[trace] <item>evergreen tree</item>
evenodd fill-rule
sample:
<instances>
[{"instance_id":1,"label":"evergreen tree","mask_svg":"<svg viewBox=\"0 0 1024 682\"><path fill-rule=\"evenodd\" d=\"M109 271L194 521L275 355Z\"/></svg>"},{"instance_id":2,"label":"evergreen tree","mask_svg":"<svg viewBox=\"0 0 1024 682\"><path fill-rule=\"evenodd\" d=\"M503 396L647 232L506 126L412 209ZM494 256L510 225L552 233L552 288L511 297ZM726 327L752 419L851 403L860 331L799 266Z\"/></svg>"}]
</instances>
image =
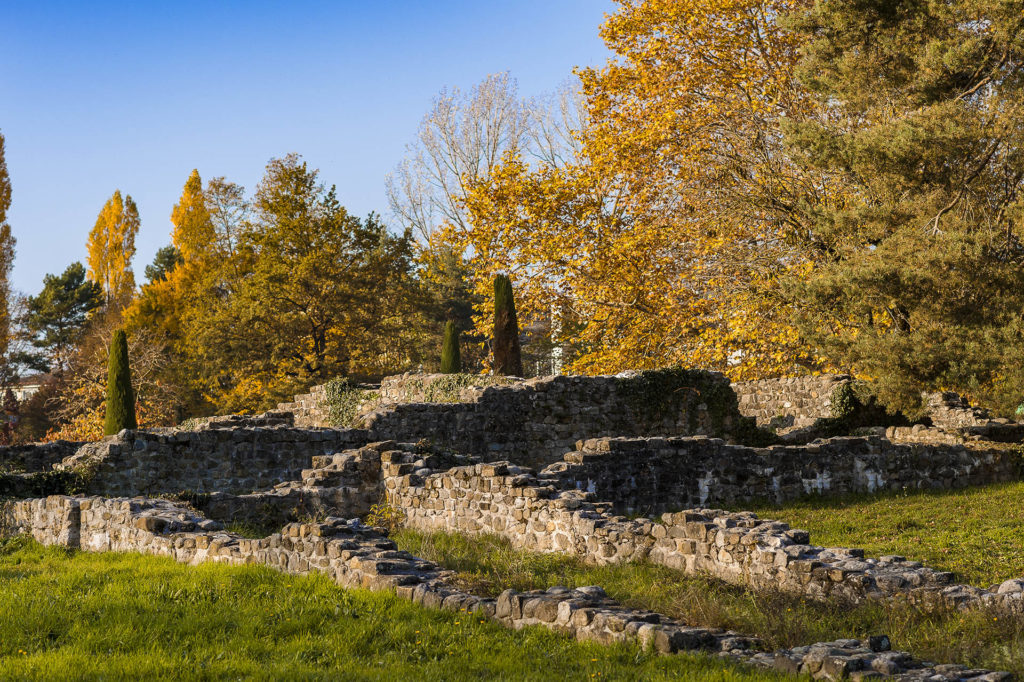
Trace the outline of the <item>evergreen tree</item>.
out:
<instances>
[{"instance_id":1,"label":"evergreen tree","mask_svg":"<svg viewBox=\"0 0 1024 682\"><path fill-rule=\"evenodd\" d=\"M118 189L103 207L89 236L87 245L88 253L88 278L102 287L106 304L121 308L134 296L135 283L131 262L135 252L135 238L141 224L137 207L130 195L123 198Z\"/></svg>"},{"instance_id":2,"label":"evergreen tree","mask_svg":"<svg viewBox=\"0 0 1024 682\"><path fill-rule=\"evenodd\" d=\"M170 273L179 265L183 262L182 255L178 248L172 245L168 245L160 248L155 255L153 263L146 266L144 273L149 283L165 281Z\"/></svg>"},{"instance_id":3,"label":"evergreen tree","mask_svg":"<svg viewBox=\"0 0 1024 682\"><path fill-rule=\"evenodd\" d=\"M493 348L496 374L522 376L523 372L519 338L519 329L511 281L507 275L496 275L494 282L494 325Z\"/></svg>"},{"instance_id":4,"label":"evergreen tree","mask_svg":"<svg viewBox=\"0 0 1024 682\"><path fill-rule=\"evenodd\" d=\"M106 410L104 429L105 435L113 435L124 429L136 429L135 401L132 387L126 336L124 330L118 330L114 333L109 352Z\"/></svg>"},{"instance_id":5,"label":"evergreen tree","mask_svg":"<svg viewBox=\"0 0 1024 682\"><path fill-rule=\"evenodd\" d=\"M462 371L459 339L460 333L455 322L449 320L445 326L444 336L441 354L441 363L440 372L446 374L456 374Z\"/></svg>"},{"instance_id":6,"label":"evergreen tree","mask_svg":"<svg viewBox=\"0 0 1024 682\"><path fill-rule=\"evenodd\" d=\"M794 158L829 177L827 196L804 196L797 211L807 246L817 251L821 263L805 286L795 289L795 298L810 314L805 327L837 365L874 379L877 392L888 405L912 411L919 407L921 390L952 389L1012 411L1024 391L1024 316L1024 253L1020 224L1024 216L1024 34L1019 1L949 0L942 2L820 0L788 21L789 28L802 32L809 41L797 75L817 99L819 115L784 127Z\"/></svg>"},{"instance_id":7,"label":"evergreen tree","mask_svg":"<svg viewBox=\"0 0 1024 682\"><path fill-rule=\"evenodd\" d=\"M103 291L99 285L86 279L86 270L80 262L74 262L59 276L48 274L44 277L44 286L39 295L28 297L25 323L32 336L32 344L42 351L41 355L33 356L28 364L37 369L62 374L67 367L69 359L84 328L88 315L103 303Z\"/></svg>"}]
</instances>

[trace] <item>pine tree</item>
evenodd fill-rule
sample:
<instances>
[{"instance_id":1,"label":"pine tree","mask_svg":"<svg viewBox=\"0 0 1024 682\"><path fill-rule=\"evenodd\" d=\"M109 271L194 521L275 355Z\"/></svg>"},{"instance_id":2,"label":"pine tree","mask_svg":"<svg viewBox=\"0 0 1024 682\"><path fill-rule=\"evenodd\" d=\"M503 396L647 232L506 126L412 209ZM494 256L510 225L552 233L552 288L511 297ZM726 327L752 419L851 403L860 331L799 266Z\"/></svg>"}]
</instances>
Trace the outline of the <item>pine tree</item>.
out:
<instances>
[{"instance_id":1,"label":"pine tree","mask_svg":"<svg viewBox=\"0 0 1024 682\"><path fill-rule=\"evenodd\" d=\"M32 345L41 350L43 355L33 357L29 363L34 368L62 375L67 368L69 361L82 333L88 316L103 303L103 292L98 284L86 280L86 270L80 262L74 262L60 275L47 274L44 278L44 287L38 295L27 297L25 323L32 336Z\"/></svg>"},{"instance_id":2,"label":"pine tree","mask_svg":"<svg viewBox=\"0 0 1024 682\"><path fill-rule=\"evenodd\" d=\"M495 367L495 372L502 375L523 376L523 371L519 338L519 329L511 280L507 275L496 275L494 282L494 297L495 307L493 347Z\"/></svg>"},{"instance_id":3,"label":"pine tree","mask_svg":"<svg viewBox=\"0 0 1024 682\"><path fill-rule=\"evenodd\" d=\"M107 436L116 434L123 429L133 429L137 427L134 396L132 388L126 335L123 330L117 330L114 334L109 353L106 413L104 432Z\"/></svg>"},{"instance_id":4,"label":"pine tree","mask_svg":"<svg viewBox=\"0 0 1024 682\"><path fill-rule=\"evenodd\" d=\"M799 203L806 242L822 255L810 281L793 295L812 316L807 328L838 366L875 379L875 389L886 404L912 412L920 407L921 390L955 390L1011 412L1022 397L1024 341L1024 233L1021 228L1024 175L1024 39L1019 2L952 0L942 2L840 1L821 0L789 21L809 39L797 75L816 97L822 115L785 125L786 138L796 159L827 174L832 195L814 202L810 194Z\"/></svg>"},{"instance_id":5,"label":"pine tree","mask_svg":"<svg viewBox=\"0 0 1024 682\"><path fill-rule=\"evenodd\" d=\"M459 339L460 333L454 321L449 320L445 326L444 336L441 355L441 365L440 372L446 374L454 374L462 372Z\"/></svg>"},{"instance_id":6,"label":"pine tree","mask_svg":"<svg viewBox=\"0 0 1024 682\"><path fill-rule=\"evenodd\" d=\"M130 195L123 198L119 189L105 204L98 216L87 243L88 255L88 278L102 286L107 305L121 308L134 296L135 282L131 262L136 250L135 241L140 225L140 220L137 207Z\"/></svg>"}]
</instances>

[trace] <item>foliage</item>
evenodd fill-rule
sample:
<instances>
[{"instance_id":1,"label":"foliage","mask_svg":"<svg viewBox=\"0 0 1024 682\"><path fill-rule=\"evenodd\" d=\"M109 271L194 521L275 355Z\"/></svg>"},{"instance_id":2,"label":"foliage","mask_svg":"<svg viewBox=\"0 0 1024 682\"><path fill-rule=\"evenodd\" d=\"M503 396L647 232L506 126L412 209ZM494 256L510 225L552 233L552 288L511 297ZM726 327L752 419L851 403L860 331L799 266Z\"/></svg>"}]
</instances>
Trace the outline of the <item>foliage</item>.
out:
<instances>
[{"instance_id":1,"label":"foliage","mask_svg":"<svg viewBox=\"0 0 1024 682\"><path fill-rule=\"evenodd\" d=\"M60 276L48 274L44 277L42 290L38 295L27 297L25 323L32 337L32 344L42 352L42 356L36 356L31 363L34 367L62 375L67 369L76 344L81 337L88 315L103 303L103 292L99 284L86 280L86 271L82 263L76 262L68 266Z\"/></svg>"},{"instance_id":2,"label":"foliage","mask_svg":"<svg viewBox=\"0 0 1024 682\"><path fill-rule=\"evenodd\" d=\"M804 37L807 47L797 75L816 101L815 115L794 119L783 127L792 158L811 171L824 175L837 194L831 199L810 196L794 206L791 219L800 225L803 246L821 266L791 293L805 306L804 329L834 362L872 380L878 397L887 405L913 415L921 408L921 391L954 390L1009 413L1021 402L1021 355L1024 349L1024 252L1019 227L1024 166L1024 84L1024 36L1016 3L955 0L941 3L819 2L790 18L787 25Z\"/></svg>"},{"instance_id":3,"label":"foliage","mask_svg":"<svg viewBox=\"0 0 1024 682\"><path fill-rule=\"evenodd\" d=\"M88 278L102 287L107 305L120 308L127 304L134 295L135 283L131 262L136 250L135 239L140 226L140 220L137 207L130 195L122 197L120 190L116 190L103 206L90 233L87 245L88 253Z\"/></svg>"},{"instance_id":4,"label":"foliage","mask_svg":"<svg viewBox=\"0 0 1024 682\"><path fill-rule=\"evenodd\" d=\"M68 440L75 441L96 440L104 436L105 408L111 343L115 332L123 327L123 318L117 310L109 310L92 315L69 364L69 368L54 388L49 404L52 420L57 424L45 440ZM137 329L128 336L128 352L132 360L131 367L132 390L135 400L137 421L141 428L173 425L178 420L175 415L179 389L163 379L163 369L173 360L164 341L151 329Z\"/></svg>"},{"instance_id":5,"label":"foliage","mask_svg":"<svg viewBox=\"0 0 1024 682\"><path fill-rule=\"evenodd\" d=\"M88 467L76 469L60 469L22 474L0 473L0 499L6 496L17 497L44 497L52 495L82 495L87 493L89 484L94 474Z\"/></svg>"},{"instance_id":6,"label":"foliage","mask_svg":"<svg viewBox=\"0 0 1024 682\"><path fill-rule=\"evenodd\" d=\"M414 315L418 293L411 275L411 236L390 234L374 214L363 220L352 216L338 203L334 187L327 188L297 155L272 160L252 202L253 217L244 221L235 237L233 254L223 259L211 276L208 295L185 311L182 345L199 385L221 411L253 410L268 407L305 387L335 376L346 376L358 367L364 374L377 375L407 367L419 351L416 339L404 332Z\"/></svg>"},{"instance_id":7,"label":"foliage","mask_svg":"<svg viewBox=\"0 0 1024 682\"><path fill-rule=\"evenodd\" d=\"M986 610L927 609L901 600L874 601L853 605L834 599L821 603L770 591L751 591L707 577L647 563L590 565L571 555L543 554L513 548L507 539L491 535L470 536L452 533L425 533L404 529L393 536L401 548L457 572L452 579L465 589L494 596L509 587L524 591L558 584L570 587L600 584L612 598L633 607L663 613L691 625L759 634L769 648L787 648L843 638L862 639L885 632L900 650L907 650L922 660L955 661L970 666L1024 672L1024 617L994 617Z\"/></svg>"},{"instance_id":8,"label":"foliage","mask_svg":"<svg viewBox=\"0 0 1024 682\"><path fill-rule=\"evenodd\" d=\"M445 374L456 374L462 372L460 349L460 333L454 322L450 320L446 323L441 355L441 364L440 371Z\"/></svg>"},{"instance_id":9,"label":"foliage","mask_svg":"<svg viewBox=\"0 0 1024 682\"><path fill-rule=\"evenodd\" d=\"M494 303L493 344L494 368L497 374L509 376L523 376L523 369L519 338L519 328L511 280L507 275L499 274L494 277Z\"/></svg>"},{"instance_id":10,"label":"foliage","mask_svg":"<svg viewBox=\"0 0 1024 682\"><path fill-rule=\"evenodd\" d=\"M713 656L662 656L621 645L583 643L537 628L514 631L470 614L426 609L391 595L338 587L325 575L291 576L263 567L209 563L194 567L177 564L168 558L118 553L79 553L18 539L4 542L0 555L0 677L7 679L215 679L238 678L286 679L547 680L552 678L637 679L768 680L782 678L733 665Z\"/></svg>"},{"instance_id":11,"label":"foliage","mask_svg":"<svg viewBox=\"0 0 1024 682\"><path fill-rule=\"evenodd\" d=\"M546 322L557 345L568 350L569 372L606 373L679 364L717 369L738 380L802 372L805 366L818 367L818 359L803 345L790 319L793 310L780 296L778 281L785 276L803 277L813 264L791 243L789 223L779 219L778 208L817 188L813 179L799 175L779 151L778 119L798 112L805 105L791 77L799 43L793 34L777 30L777 15L806 3L802 0L643 0L619 0L619 12L609 16L600 33L615 55L604 68L579 71L587 106L586 122L576 133L583 145L567 163L530 166L522 155L507 154L505 163L472 188L465 201L474 228L467 232L452 226L447 236L471 253L478 289L493 272L508 271L516 281L521 316L528 326ZM477 331L490 312L480 308Z\"/></svg>"},{"instance_id":12,"label":"foliage","mask_svg":"<svg viewBox=\"0 0 1024 682\"><path fill-rule=\"evenodd\" d=\"M367 525L386 529L390 533L395 532L403 526L406 520L405 512L401 508L388 504L385 500L373 505L372 505L365 520Z\"/></svg>"},{"instance_id":13,"label":"foliage","mask_svg":"<svg viewBox=\"0 0 1024 682\"><path fill-rule=\"evenodd\" d=\"M361 388L346 377L341 377L330 380L324 385L325 403L328 413L329 424L339 427L353 427L360 407L375 399L378 394L374 391Z\"/></svg>"},{"instance_id":14,"label":"foliage","mask_svg":"<svg viewBox=\"0 0 1024 682\"><path fill-rule=\"evenodd\" d=\"M135 429L137 426L135 410L135 397L133 393L126 335L123 330L118 330L114 333L110 348L104 428L104 435L114 435L124 429Z\"/></svg>"}]
</instances>

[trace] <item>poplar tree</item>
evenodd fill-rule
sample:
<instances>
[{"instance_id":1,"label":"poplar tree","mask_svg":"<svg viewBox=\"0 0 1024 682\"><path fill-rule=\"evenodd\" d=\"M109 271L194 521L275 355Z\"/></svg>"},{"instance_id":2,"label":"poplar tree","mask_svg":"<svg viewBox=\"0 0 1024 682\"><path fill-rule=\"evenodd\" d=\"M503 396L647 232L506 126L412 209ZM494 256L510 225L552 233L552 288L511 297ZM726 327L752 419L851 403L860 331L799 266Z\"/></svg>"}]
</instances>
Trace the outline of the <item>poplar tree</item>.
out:
<instances>
[{"instance_id":1,"label":"poplar tree","mask_svg":"<svg viewBox=\"0 0 1024 682\"><path fill-rule=\"evenodd\" d=\"M137 427L134 396L132 388L126 333L122 330L118 330L114 333L109 352L106 409L104 428L104 435L114 435L124 429L133 429Z\"/></svg>"},{"instance_id":2,"label":"poplar tree","mask_svg":"<svg viewBox=\"0 0 1024 682\"><path fill-rule=\"evenodd\" d=\"M88 253L88 278L102 286L107 307L122 308L134 295L135 283L131 262L136 250L135 239L140 226L140 220L137 207L130 195L123 197L118 189L104 205L89 236L87 245Z\"/></svg>"},{"instance_id":3,"label":"poplar tree","mask_svg":"<svg viewBox=\"0 0 1024 682\"><path fill-rule=\"evenodd\" d=\"M171 219L173 225L172 244L180 253L183 261L192 262L211 253L216 236L210 213L206 205L206 198L198 170L194 169L185 183L181 198L172 210Z\"/></svg>"},{"instance_id":4,"label":"poplar tree","mask_svg":"<svg viewBox=\"0 0 1024 682\"><path fill-rule=\"evenodd\" d=\"M441 363L440 372L446 374L455 374L461 372L461 359L459 343L459 338L460 334L455 322L450 320L445 325L441 356Z\"/></svg>"},{"instance_id":5,"label":"poplar tree","mask_svg":"<svg viewBox=\"0 0 1024 682\"><path fill-rule=\"evenodd\" d=\"M1018 1L950 0L943 2L821 0L787 21L809 41L796 74L817 100L819 115L784 126L793 157L828 176L831 193L816 200L807 195L798 205L807 247L818 252L820 263L805 286L797 287L795 299L810 313L806 326L823 350L842 367L873 378L880 397L891 406L911 411L918 409L922 390L952 389L1011 411L1020 402L1024 387L1024 246L1022 242L1024 167L1024 18Z\"/></svg>"},{"instance_id":6,"label":"poplar tree","mask_svg":"<svg viewBox=\"0 0 1024 682\"><path fill-rule=\"evenodd\" d=\"M507 275L497 275L494 280L494 319L493 348L496 374L522 376L523 372L519 338L519 329L511 280Z\"/></svg>"},{"instance_id":7,"label":"poplar tree","mask_svg":"<svg viewBox=\"0 0 1024 682\"><path fill-rule=\"evenodd\" d=\"M11 204L12 190L5 157L5 137L0 133L0 385L7 386L14 380L14 368L10 358L10 344L13 331L11 308L12 293L10 279L15 253L15 240L6 216Z\"/></svg>"}]
</instances>

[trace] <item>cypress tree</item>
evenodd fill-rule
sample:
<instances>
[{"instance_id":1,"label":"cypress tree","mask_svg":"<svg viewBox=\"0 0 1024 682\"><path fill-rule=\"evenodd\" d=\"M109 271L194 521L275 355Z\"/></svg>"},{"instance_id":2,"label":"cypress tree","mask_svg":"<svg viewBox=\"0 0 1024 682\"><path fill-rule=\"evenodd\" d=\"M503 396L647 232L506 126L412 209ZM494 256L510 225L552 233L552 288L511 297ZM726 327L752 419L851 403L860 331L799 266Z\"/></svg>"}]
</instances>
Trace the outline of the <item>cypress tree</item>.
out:
<instances>
[{"instance_id":1,"label":"cypress tree","mask_svg":"<svg viewBox=\"0 0 1024 682\"><path fill-rule=\"evenodd\" d=\"M511 281L507 275L497 275L494 281L495 303L494 334L494 349L495 372L502 375L523 376L523 370L519 338L519 329Z\"/></svg>"},{"instance_id":2,"label":"cypress tree","mask_svg":"<svg viewBox=\"0 0 1024 682\"><path fill-rule=\"evenodd\" d=\"M459 342L459 331L454 321L449 321L446 323L441 354L441 373L448 374L455 374L461 372L461 360Z\"/></svg>"},{"instance_id":3,"label":"cypress tree","mask_svg":"<svg viewBox=\"0 0 1024 682\"><path fill-rule=\"evenodd\" d=\"M117 330L114 335L108 357L108 377L106 411L104 431L105 435L113 435L124 429L133 429L137 427L135 411L134 397L132 389L126 336L124 330Z\"/></svg>"}]
</instances>

